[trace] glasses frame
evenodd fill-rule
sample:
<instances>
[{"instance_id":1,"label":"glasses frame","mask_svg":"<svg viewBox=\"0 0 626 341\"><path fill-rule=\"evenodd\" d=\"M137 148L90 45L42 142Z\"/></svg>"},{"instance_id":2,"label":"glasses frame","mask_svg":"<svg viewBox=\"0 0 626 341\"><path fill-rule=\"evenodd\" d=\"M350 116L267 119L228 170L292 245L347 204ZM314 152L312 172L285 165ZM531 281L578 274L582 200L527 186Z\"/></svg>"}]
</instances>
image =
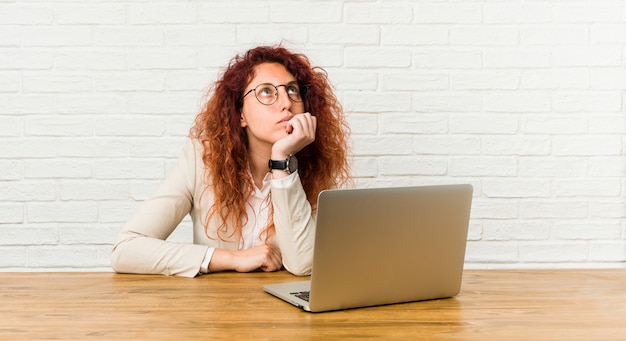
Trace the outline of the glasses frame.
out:
<instances>
[{"instance_id":1,"label":"glasses frame","mask_svg":"<svg viewBox=\"0 0 626 341\"><path fill-rule=\"evenodd\" d=\"M243 99L252 92L254 91L255 97L260 104L269 106L274 104L278 101L279 94L278 87L284 87L287 92L287 86L291 86L295 85L298 88L300 100L293 99L290 94L286 94L290 101L297 103L303 102L306 93L308 89L308 86L300 86L297 81L293 81L286 84L275 85L271 83L263 83L259 84L254 88L245 93L241 98ZM271 86L275 88L274 100L270 103L264 103L258 98L257 89L262 86Z\"/></svg>"}]
</instances>

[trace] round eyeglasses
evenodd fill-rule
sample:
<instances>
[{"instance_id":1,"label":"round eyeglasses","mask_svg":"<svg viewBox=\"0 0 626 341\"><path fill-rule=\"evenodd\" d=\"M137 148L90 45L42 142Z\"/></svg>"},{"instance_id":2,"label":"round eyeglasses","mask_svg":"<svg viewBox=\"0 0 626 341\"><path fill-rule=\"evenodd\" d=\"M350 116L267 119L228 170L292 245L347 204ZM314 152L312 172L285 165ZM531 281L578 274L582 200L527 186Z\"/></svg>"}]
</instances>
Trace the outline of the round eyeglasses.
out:
<instances>
[{"instance_id":1,"label":"round eyeglasses","mask_svg":"<svg viewBox=\"0 0 626 341\"><path fill-rule=\"evenodd\" d=\"M302 97L306 91L306 86L301 90L297 82L292 82L287 84L275 85L268 83L263 83L258 85L253 89L250 90L242 96L242 99L252 92L254 92L256 98L261 104L266 105L271 105L277 102L278 96L278 87L284 87L287 94L289 98L292 102L302 102Z\"/></svg>"}]
</instances>

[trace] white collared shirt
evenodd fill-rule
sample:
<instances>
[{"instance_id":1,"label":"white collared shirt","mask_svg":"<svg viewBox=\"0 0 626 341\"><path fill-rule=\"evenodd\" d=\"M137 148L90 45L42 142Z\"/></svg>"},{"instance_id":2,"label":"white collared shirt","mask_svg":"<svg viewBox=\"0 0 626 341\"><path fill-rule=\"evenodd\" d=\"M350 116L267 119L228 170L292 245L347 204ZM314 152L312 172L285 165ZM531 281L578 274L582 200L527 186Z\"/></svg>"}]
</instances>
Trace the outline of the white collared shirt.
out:
<instances>
[{"instance_id":1,"label":"white collared shirt","mask_svg":"<svg viewBox=\"0 0 626 341\"><path fill-rule=\"evenodd\" d=\"M264 244L264 240L261 239L260 232L268 225L270 199L269 196L272 187L281 188L285 188L289 186L294 182L297 171L288 176L280 179L272 179L270 171L267 173L262 182L262 189L253 184L253 192L246 206L246 212L248 219L242 229L242 239L239 246L239 251ZM208 267L215 249L214 247L210 247L207 251L200 268L200 273L208 273Z\"/></svg>"},{"instance_id":2,"label":"white collared shirt","mask_svg":"<svg viewBox=\"0 0 626 341\"><path fill-rule=\"evenodd\" d=\"M262 182L262 188L259 189L254 183L253 188L253 192L246 205L246 212L248 219L242 229L242 240L240 241L239 250L247 249L256 246L261 245L265 242L260 237L260 233L267 224L268 220L269 208L270 200L269 196L271 187L271 173L268 172Z\"/></svg>"}]
</instances>

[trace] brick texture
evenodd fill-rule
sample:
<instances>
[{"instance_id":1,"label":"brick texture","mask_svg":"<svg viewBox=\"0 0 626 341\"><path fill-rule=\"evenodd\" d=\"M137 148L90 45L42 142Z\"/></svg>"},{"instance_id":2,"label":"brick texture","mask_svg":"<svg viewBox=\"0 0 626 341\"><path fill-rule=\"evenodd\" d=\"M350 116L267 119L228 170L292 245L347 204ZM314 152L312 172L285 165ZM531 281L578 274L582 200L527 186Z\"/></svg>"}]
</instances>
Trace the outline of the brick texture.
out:
<instances>
[{"instance_id":1,"label":"brick texture","mask_svg":"<svg viewBox=\"0 0 626 341\"><path fill-rule=\"evenodd\" d=\"M475 190L467 253L467 267L610 267L626 265L626 3L622 0L471 1L457 2L411 0L275 1L118 1L112 2L0 0L0 271L110 271L108 256L115 235L140 201L146 199L172 166L208 88L233 55L256 45L280 43L309 55L313 63L326 68L347 114L352 133L353 169L360 187L471 183ZM186 218L171 239L191 243L190 220Z\"/></svg>"}]
</instances>

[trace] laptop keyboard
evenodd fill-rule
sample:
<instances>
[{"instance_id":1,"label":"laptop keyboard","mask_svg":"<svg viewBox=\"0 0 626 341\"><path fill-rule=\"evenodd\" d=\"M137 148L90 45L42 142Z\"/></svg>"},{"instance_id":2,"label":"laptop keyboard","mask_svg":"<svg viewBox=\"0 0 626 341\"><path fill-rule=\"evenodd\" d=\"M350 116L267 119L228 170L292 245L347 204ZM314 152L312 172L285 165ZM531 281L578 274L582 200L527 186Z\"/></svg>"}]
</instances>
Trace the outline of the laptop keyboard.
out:
<instances>
[{"instance_id":1,"label":"laptop keyboard","mask_svg":"<svg viewBox=\"0 0 626 341\"><path fill-rule=\"evenodd\" d=\"M310 291L303 291L299 292L294 292L290 293L290 294L295 296L303 300L308 302L309 300L309 295Z\"/></svg>"}]
</instances>

